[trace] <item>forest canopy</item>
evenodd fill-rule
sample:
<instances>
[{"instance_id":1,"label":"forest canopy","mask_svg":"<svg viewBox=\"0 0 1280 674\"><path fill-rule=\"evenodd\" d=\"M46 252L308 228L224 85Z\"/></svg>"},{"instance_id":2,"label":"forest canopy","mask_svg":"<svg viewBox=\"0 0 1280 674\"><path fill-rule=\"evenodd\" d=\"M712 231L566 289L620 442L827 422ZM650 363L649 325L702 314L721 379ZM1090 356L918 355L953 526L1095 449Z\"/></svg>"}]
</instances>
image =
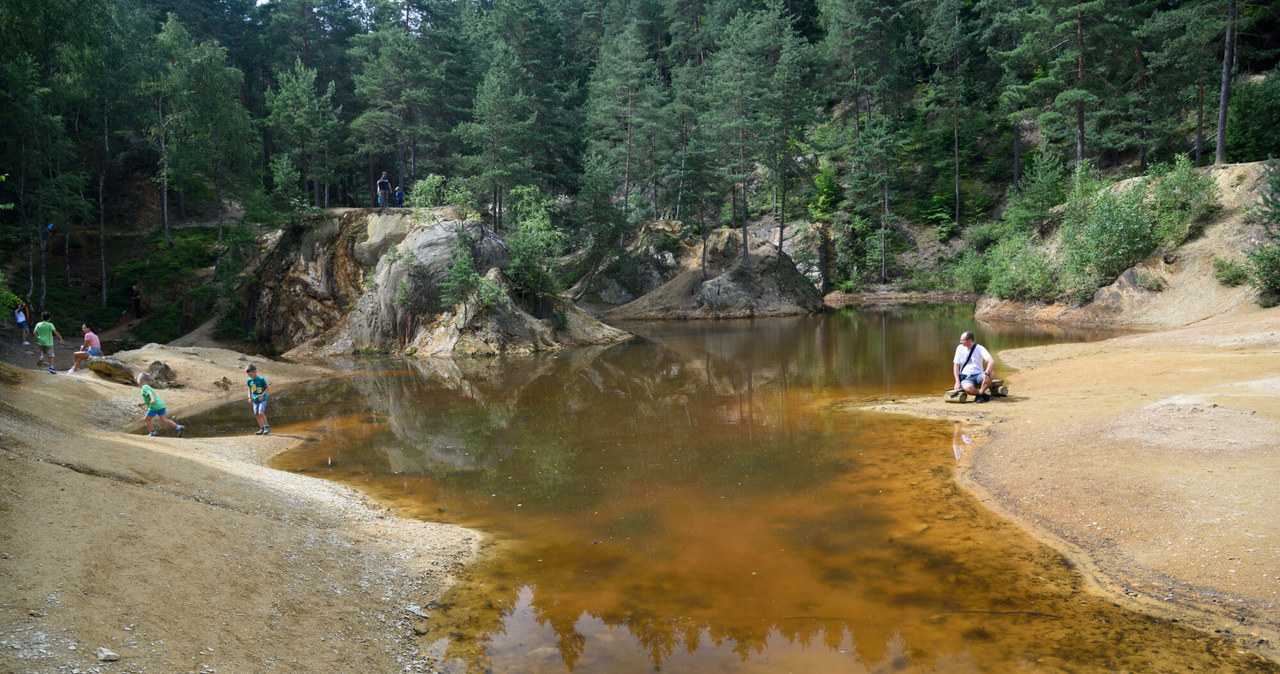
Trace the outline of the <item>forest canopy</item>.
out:
<instances>
[{"instance_id":1,"label":"forest canopy","mask_svg":"<svg viewBox=\"0 0 1280 674\"><path fill-rule=\"evenodd\" d=\"M213 203L220 224L223 201L241 204L250 221L269 222L294 209L374 205L374 181L383 170L409 196L420 184L487 214L501 231L516 189L531 186L571 204L554 223L576 246L611 246L643 219L672 218L695 227L744 226L748 220L819 221L831 226L839 250L836 280L870 273L893 242L884 232L903 220L933 223L942 239L983 220L1023 186L1028 166L1087 166L1121 175L1145 174L1149 164L1253 161L1280 154L1280 3L1228 0L1116 3L1052 0L413 0L49 0L0 4L0 170L1 240L7 250L43 246L48 227L110 230L156 200L165 240L173 244L168 224L194 202Z\"/></svg>"}]
</instances>

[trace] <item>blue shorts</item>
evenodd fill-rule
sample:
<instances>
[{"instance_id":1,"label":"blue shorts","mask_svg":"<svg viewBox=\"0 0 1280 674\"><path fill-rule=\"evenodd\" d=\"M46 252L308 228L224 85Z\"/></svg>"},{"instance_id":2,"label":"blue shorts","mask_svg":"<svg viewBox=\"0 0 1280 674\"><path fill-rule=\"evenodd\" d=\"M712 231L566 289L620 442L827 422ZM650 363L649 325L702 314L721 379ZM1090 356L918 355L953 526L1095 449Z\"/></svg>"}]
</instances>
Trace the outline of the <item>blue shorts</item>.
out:
<instances>
[{"instance_id":1,"label":"blue shorts","mask_svg":"<svg viewBox=\"0 0 1280 674\"><path fill-rule=\"evenodd\" d=\"M101 355L101 349L94 347L89 347L86 352L88 356L92 357L96 357Z\"/></svg>"},{"instance_id":2,"label":"blue shorts","mask_svg":"<svg viewBox=\"0 0 1280 674\"><path fill-rule=\"evenodd\" d=\"M163 416L166 414L166 408L162 408L158 410L149 410L145 413L147 417Z\"/></svg>"},{"instance_id":3,"label":"blue shorts","mask_svg":"<svg viewBox=\"0 0 1280 674\"><path fill-rule=\"evenodd\" d=\"M25 331L28 330L28 326L26 321L18 321L17 324L19 328Z\"/></svg>"},{"instance_id":4,"label":"blue shorts","mask_svg":"<svg viewBox=\"0 0 1280 674\"><path fill-rule=\"evenodd\" d=\"M265 395L260 401L252 401L252 407L254 415L265 413L266 403L267 405L267 399Z\"/></svg>"},{"instance_id":5,"label":"blue shorts","mask_svg":"<svg viewBox=\"0 0 1280 674\"><path fill-rule=\"evenodd\" d=\"M966 382L972 383L975 387L980 389L981 387L984 373L979 373L968 375L961 377L961 386Z\"/></svg>"}]
</instances>

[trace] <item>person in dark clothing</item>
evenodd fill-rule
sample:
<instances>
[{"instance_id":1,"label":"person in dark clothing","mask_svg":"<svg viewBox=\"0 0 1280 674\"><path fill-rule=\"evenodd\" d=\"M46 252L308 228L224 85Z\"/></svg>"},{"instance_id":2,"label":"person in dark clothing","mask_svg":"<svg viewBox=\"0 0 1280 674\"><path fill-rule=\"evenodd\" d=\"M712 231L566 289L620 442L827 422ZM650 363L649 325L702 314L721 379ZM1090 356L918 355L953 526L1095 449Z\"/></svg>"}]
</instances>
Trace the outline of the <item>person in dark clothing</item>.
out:
<instances>
[{"instance_id":1,"label":"person in dark clothing","mask_svg":"<svg viewBox=\"0 0 1280 674\"><path fill-rule=\"evenodd\" d=\"M395 203L396 207L403 207L404 203L404 193L401 187L397 187L395 191Z\"/></svg>"},{"instance_id":2,"label":"person in dark clothing","mask_svg":"<svg viewBox=\"0 0 1280 674\"><path fill-rule=\"evenodd\" d=\"M383 171L377 183L379 206L385 208L391 206L391 186L387 172Z\"/></svg>"},{"instance_id":3,"label":"person in dark clothing","mask_svg":"<svg viewBox=\"0 0 1280 674\"><path fill-rule=\"evenodd\" d=\"M135 314L135 318L140 319L142 315L142 297L141 292L137 283L134 283L131 287L129 292L133 310Z\"/></svg>"}]
</instances>

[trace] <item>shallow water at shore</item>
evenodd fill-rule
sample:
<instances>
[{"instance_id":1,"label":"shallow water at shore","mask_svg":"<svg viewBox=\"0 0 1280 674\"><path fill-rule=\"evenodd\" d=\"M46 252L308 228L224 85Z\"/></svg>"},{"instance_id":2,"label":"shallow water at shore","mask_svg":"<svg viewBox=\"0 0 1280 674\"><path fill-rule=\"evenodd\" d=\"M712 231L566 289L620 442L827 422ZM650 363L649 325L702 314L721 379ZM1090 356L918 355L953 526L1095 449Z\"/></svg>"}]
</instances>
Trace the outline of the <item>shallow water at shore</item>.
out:
<instances>
[{"instance_id":1,"label":"shallow water at shore","mask_svg":"<svg viewBox=\"0 0 1280 674\"><path fill-rule=\"evenodd\" d=\"M959 332L970 325L969 307L921 307L882 311L855 311L804 319L629 326L644 339L613 347L507 360L371 363L349 375L292 388L272 398L273 429L312 438L274 463L355 485L407 515L473 526L490 533L495 543L441 606L433 606L423 647L440 657L461 658L478 670L534 672L719 671L1277 671L1231 644L1119 608L1082 590L1079 576L1062 557L987 511L952 481L952 469L967 430L947 423L848 410L859 401L939 392L951 383L947 361ZM979 326L979 339L995 351L1013 346L1102 336L1008 326ZM241 404L202 417L201 428L244 422Z\"/></svg>"}]
</instances>

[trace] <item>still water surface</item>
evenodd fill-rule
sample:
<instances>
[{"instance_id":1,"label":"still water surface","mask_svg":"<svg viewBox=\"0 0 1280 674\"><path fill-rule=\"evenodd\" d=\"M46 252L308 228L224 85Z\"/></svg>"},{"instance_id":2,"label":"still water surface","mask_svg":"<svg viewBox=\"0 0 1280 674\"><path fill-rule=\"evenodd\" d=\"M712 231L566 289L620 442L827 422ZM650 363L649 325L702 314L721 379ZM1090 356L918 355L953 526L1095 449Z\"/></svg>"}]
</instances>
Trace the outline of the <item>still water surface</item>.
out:
<instances>
[{"instance_id":1,"label":"still water surface","mask_svg":"<svg viewBox=\"0 0 1280 674\"><path fill-rule=\"evenodd\" d=\"M625 344L528 358L360 363L349 375L292 388L272 397L274 430L312 438L274 464L350 483L409 515L482 529L496 542L433 614L423 650L438 659L462 659L476 672L837 672L1278 671L1233 645L1119 608L1084 591L1079 577L1062 557L987 511L952 481L956 453L966 449L969 429L949 423L860 411L871 400L937 393L951 384L949 359L961 330L973 328L971 305L848 311L798 319L626 325L641 338ZM1037 343L1098 338L1101 334L1022 326L979 325L979 340L994 351ZM207 414L200 424L230 431L251 422L242 401Z\"/></svg>"}]
</instances>

